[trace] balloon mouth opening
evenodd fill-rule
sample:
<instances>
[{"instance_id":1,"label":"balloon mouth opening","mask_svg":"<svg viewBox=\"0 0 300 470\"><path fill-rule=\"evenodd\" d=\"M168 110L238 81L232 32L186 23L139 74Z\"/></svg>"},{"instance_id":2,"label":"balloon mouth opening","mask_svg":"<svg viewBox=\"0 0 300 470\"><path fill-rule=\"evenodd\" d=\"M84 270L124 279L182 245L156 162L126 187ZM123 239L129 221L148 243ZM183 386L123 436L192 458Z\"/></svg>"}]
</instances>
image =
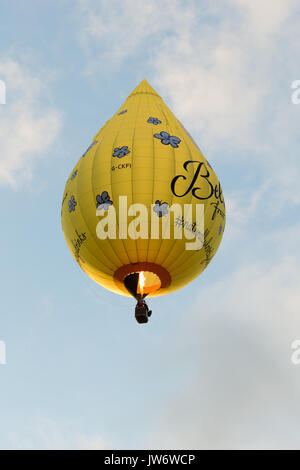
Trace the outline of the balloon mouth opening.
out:
<instances>
[{"instance_id":1,"label":"balloon mouth opening","mask_svg":"<svg viewBox=\"0 0 300 470\"><path fill-rule=\"evenodd\" d=\"M136 300L140 300L145 298L149 294L156 292L161 286L161 282L158 276L154 273L147 271L142 271L138 272L132 273L125 277L124 281L124 285L127 290Z\"/></svg>"},{"instance_id":2,"label":"balloon mouth opening","mask_svg":"<svg viewBox=\"0 0 300 470\"><path fill-rule=\"evenodd\" d=\"M114 280L116 284L124 293L129 294L137 300L143 299L148 295L154 294L161 289L170 286L171 280L169 273L162 267L153 263L142 262L123 266L116 271L114 275Z\"/></svg>"}]
</instances>

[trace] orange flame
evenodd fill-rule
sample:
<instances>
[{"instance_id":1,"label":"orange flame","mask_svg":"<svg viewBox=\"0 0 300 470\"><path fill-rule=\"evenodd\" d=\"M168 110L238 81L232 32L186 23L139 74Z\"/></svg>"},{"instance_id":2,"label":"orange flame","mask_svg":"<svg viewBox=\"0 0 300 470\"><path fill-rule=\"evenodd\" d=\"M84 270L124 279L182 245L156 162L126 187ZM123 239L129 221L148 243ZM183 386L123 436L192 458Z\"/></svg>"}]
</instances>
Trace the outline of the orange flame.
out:
<instances>
[{"instance_id":1,"label":"orange flame","mask_svg":"<svg viewBox=\"0 0 300 470\"><path fill-rule=\"evenodd\" d=\"M143 272L140 272L139 275L139 280L138 284L139 290L142 296L144 294L144 290L145 280L146 279Z\"/></svg>"}]
</instances>

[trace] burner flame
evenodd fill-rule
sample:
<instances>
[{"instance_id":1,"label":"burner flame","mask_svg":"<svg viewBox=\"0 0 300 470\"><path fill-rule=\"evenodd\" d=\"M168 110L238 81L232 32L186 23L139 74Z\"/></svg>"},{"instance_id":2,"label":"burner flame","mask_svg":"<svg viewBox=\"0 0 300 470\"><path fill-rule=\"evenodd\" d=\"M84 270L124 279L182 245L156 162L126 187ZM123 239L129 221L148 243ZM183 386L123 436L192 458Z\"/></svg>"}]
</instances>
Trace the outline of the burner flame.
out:
<instances>
[{"instance_id":1,"label":"burner flame","mask_svg":"<svg viewBox=\"0 0 300 470\"><path fill-rule=\"evenodd\" d=\"M146 279L143 272L140 272L139 275L139 279L138 284L139 290L142 296L144 294L144 290L145 280Z\"/></svg>"}]
</instances>

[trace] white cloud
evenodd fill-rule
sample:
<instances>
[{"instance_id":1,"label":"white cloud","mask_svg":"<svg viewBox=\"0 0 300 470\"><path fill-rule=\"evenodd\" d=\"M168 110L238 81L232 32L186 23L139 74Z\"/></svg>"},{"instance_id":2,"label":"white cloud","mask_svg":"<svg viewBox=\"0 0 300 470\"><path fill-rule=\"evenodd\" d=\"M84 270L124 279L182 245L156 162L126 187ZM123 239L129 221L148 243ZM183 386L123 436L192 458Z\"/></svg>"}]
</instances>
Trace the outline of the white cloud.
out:
<instances>
[{"instance_id":1,"label":"white cloud","mask_svg":"<svg viewBox=\"0 0 300 470\"><path fill-rule=\"evenodd\" d=\"M49 418L39 416L32 419L32 422L27 424L23 433L19 430L7 433L10 441L12 449L31 450L31 449L38 450L101 450L107 448L107 445L101 435L85 434L77 430L75 423L57 422Z\"/></svg>"},{"instance_id":2,"label":"white cloud","mask_svg":"<svg viewBox=\"0 0 300 470\"><path fill-rule=\"evenodd\" d=\"M180 383L157 412L156 428L151 434L145 445L154 448L231 448L299 448L300 414L298 403L300 390L300 368L291 364L291 342L300 338L300 317L299 313L300 295L299 256L283 256L277 263L257 262L242 267L221 281L203 290L193 314L184 314L182 322L177 332L170 332L170 338L176 346L176 355L169 350L169 345L156 353L172 364L175 358L185 357L192 373ZM180 361L177 365L179 377L182 372Z\"/></svg>"},{"instance_id":3,"label":"white cloud","mask_svg":"<svg viewBox=\"0 0 300 470\"><path fill-rule=\"evenodd\" d=\"M121 2L117 0L78 0L78 15L81 20L82 27L80 37L82 44L88 47L96 46L98 50L98 57L94 55L94 61L99 61L102 65L104 57L111 63L133 56L138 52L149 51L156 42L165 34L183 25L192 24L194 20L193 12L188 8L184 8L179 0L168 0L147 2L143 1L125 0Z\"/></svg>"},{"instance_id":4,"label":"white cloud","mask_svg":"<svg viewBox=\"0 0 300 470\"><path fill-rule=\"evenodd\" d=\"M0 62L0 77L4 80L7 89L6 104L1 106L0 111L0 184L15 187L31 180L34 166L37 160L43 157L54 142L61 127L61 115L57 110L42 104L41 99L45 84L41 78L36 77L18 62L10 60Z\"/></svg>"},{"instance_id":5,"label":"white cloud","mask_svg":"<svg viewBox=\"0 0 300 470\"><path fill-rule=\"evenodd\" d=\"M241 7L245 18L250 21L256 33L260 37L255 36L256 40L262 41L262 36L267 36L278 32L278 30L289 16L292 10L297 4L297 0L265 0L262 2L259 0L230 0L232 4Z\"/></svg>"},{"instance_id":6,"label":"white cloud","mask_svg":"<svg viewBox=\"0 0 300 470\"><path fill-rule=\"evenodd\" d=\"M292 80L297 73L297 66L289 61L291 47L296 39L293 27L289 35L289 29L296 22L299 26L299 21L293 14L294 2L277 1L251 2L231 1L232 9L223 4L214 16L214 22L204 28L194 29L184 25L170 38L166 38L159 50L153 56L155 84L162 90L162 95L170 98L175 110L205 148L225 150L227 154L232 150L240 152L240 159L246 154L245 150L250 150L255 158L270 157L270 153L265 157L267 149L265 141L271 134L279 140L279 135L272 131L279 119L282 133L293 136L291 131L294 127L282 113L282 106L290 100L290 84L282 81L283 74L289 72ZM285 34L280 33L284 27Z\"/></svg>"},{"instance_id":7,"label":"white cloud","mask_svg":"<svg viewBox=\"0 0 300 470\"><path fill-rule=\"evenodd\" d=\"M290 84L297 76L297 64L293 58L299 54L299 17L294 13L298 3L294 0L243 1L239 0L221 1L217 6L211 2L181 1L168 0L151 2L127 0L123 2L109 1L82 0L78 2L81 42L88 54L88 68L90 73L99 74L104 62L108 74L117 69L125 73L126 67L125 61L132 58L140 67L152 70L150 80L164 98L169 100L175 113L196 138L204 150L210 153L217 149L222 159L225 150L228 162L230 153L235 160L238 152L240 161L250 156L258 161L279 160L280 154L291 140L295 141L298 130L290 99ZM286 83L286 73L290 77Z\"/></svg>"}]
</instances>

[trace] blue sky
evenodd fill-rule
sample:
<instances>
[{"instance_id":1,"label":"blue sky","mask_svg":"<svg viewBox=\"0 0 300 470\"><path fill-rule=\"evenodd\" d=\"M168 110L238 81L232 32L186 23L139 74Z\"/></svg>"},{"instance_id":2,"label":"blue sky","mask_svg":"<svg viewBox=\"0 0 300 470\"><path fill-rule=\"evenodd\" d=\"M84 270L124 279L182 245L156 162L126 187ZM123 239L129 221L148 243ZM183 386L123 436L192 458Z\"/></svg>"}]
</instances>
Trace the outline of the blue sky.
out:
<instances>
[{"instance_id":1,"label":"blue sky","mask_svg":"<svg viewBox=\"0 0 300 470\"><path fill-rule=\"evenodd\" d=\"M300 368L291 363L291 341L300 338L299 213L299 129L300 107L291 102L292 82L300 78L299 4L292 0L222 0L218 3L207 1L106 1L102 0L12 1L1 4L0 79L7 85L6 105L0 105L0 186L2 221L2 237L0 339L7 344L7 365L0 365L0 449L23 448L299 448L300 414ZM100 127L112 116L133 89L145 76L195 139L214 168L222 184L229 219L218 254L200 278L173 295L152 300L153 316L145 329L133 320L133 300L112 294L92 282L75 264L66 246L60 224L60 207L64 186L69 173Z\"/></svg>"}]
</instances>

